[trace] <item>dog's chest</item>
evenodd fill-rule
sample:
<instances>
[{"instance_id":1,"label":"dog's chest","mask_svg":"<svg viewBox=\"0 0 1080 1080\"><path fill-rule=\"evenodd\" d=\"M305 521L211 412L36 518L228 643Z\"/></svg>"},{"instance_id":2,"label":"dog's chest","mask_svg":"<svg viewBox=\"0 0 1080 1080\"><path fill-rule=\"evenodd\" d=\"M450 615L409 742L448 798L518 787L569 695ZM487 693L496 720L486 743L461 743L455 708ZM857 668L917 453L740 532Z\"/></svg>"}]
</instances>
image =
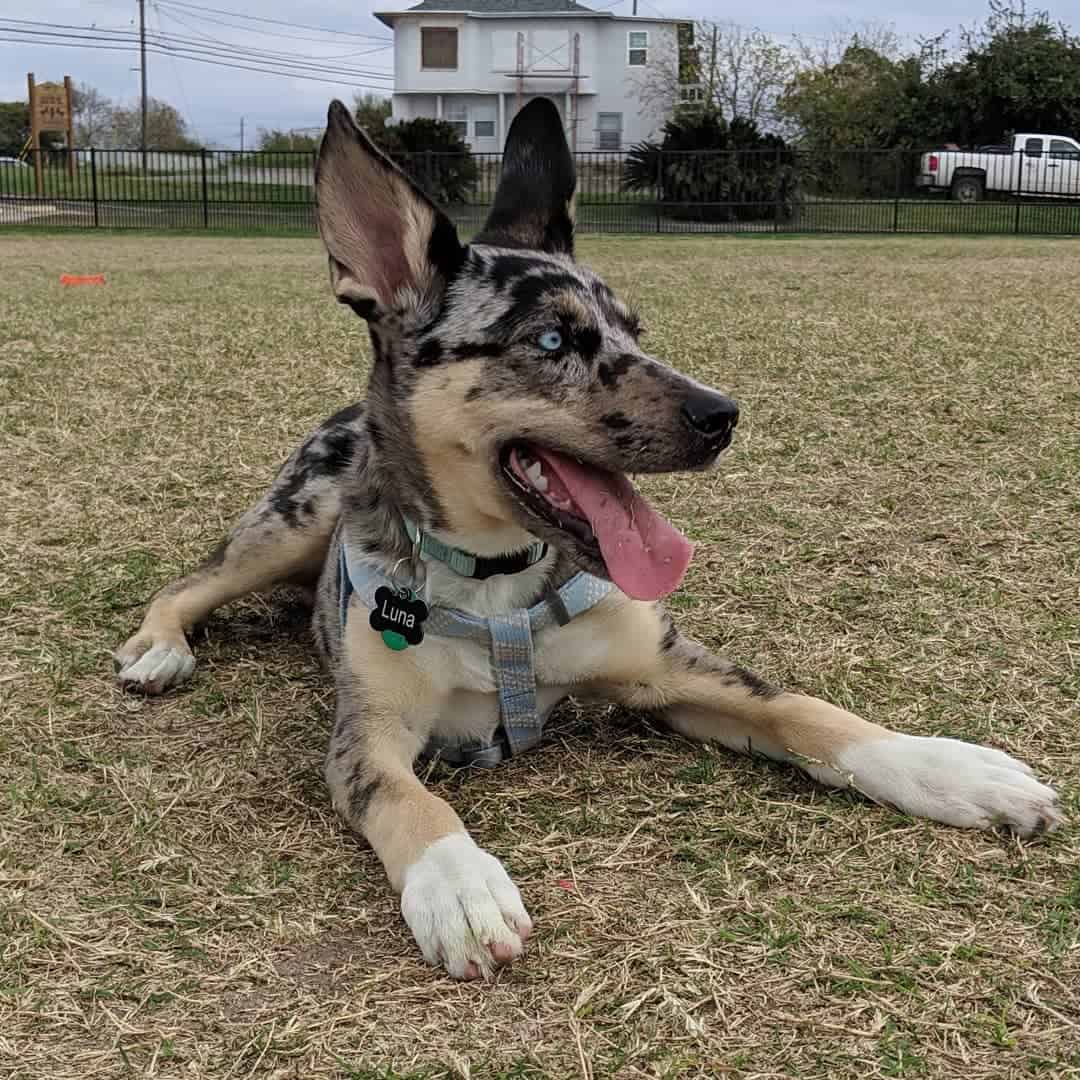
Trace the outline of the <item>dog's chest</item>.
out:
<instances>
[{"instance_id":1,"label":"dog's chest","mask_svg":"<svg viewBox=\"0 0 1080 1080\"><path fill-rule=\"evenodd\" d=\"M475 641L445 642L445 652L439 662L447 684L448 694L439 711L434 733L444 736L489 739L499 724L500 716L496 677L491 649ZM533 640L533 668L537 686L536 699L538 713L543 715L578 687L584 688L601 676L609 664L609 653L617 644L605 636L586 632L583 624L552 628L536 635Z\"/></svg>"}]
</instances>

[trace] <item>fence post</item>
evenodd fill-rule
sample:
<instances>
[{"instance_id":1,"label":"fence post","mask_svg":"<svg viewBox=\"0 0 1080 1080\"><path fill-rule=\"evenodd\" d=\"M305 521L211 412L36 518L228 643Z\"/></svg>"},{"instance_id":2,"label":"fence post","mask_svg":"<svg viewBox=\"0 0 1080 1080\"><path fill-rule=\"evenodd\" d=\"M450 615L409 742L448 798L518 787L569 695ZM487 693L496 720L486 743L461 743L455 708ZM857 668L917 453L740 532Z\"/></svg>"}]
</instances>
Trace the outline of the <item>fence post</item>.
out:
<instances>
[{"instance_id":1,"label":"fence post","mask_svg":"<svg viewBox=\"0 0 1080 1080\"><path fill-rule=\"evenodd\" d=\"M895 174L894 197L893 232L898 234L899 230L899 221L900 199L902 179L902 152L900 148L895 149Z\"/></svg>"},{"instance_id":2,"label":"fence post","mask_svg":"<svg viewBox=\"0 0 1080 1080\"><path fill-rule=\"evenodd\" d=\"M1021 198L1023 186L1023 173L1025 152L1021 150L1019 154L1014 152L1014 157L1016 161L1016 170L1015 189L1013 196L1015 204L1014 234L1020 234L1021 208Z\"/></svg>"},{"instance_id":3,"label":"fence post","mask_svg":"<svg viewBox=\"0 0 1080 1080\"><path fill-rule=\"evenodd\" d=\"M96 159L96 149L91 148L90 153L91 186L92 198L93 224L95 229L99 227L99 206L97 176Z\"/></svg>"},{"instance_id":4,"label":"fence post","mask_svg":"<svg viewBox=\"0 0 1080 1080\"><path fill-rule=\"evenodd\" d=\"M654 206L655 210L655 230L657 234L661 233L661 199L663 171L662 164L663 150L657 149L657 163Z\"/></svg>"},{"instance_id":5,"label":"fence post","mask_svg":"<svg viewBox=\"0 0 1080 1080\"><path fill-rule=\"evenodd\" d=\"M203 222L204 228L209 229L208 183L207 176L207 151L205 147L200 150L201 166L201 183L203 218Z\"/></svg>"},{"instance_id":6,"label":"fence post","mask_svg":"<svg viewBox=\"0 0 1080 1080\"><path fill-rule=\"evenodd\" d=\"M775 162L775 167L774 186L775 194L774 217L774 234L780 232L780 219L782 211L781 186L781 168L782 164L780 147L776 147Z\"/></svg>"}]
</instances>

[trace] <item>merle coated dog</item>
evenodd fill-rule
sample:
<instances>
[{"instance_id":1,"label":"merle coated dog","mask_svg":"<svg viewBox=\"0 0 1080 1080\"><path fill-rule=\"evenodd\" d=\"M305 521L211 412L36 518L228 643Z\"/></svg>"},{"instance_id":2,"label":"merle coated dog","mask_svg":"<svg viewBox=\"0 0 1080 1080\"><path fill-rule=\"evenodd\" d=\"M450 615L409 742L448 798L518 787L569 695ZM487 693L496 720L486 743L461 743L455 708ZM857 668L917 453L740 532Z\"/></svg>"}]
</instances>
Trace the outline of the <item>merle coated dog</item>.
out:
<instances>
[{"instance_id":1,"label":"merle coated dog","mask_svg":"<svg viewBox=\"0 0 1080 1080\"><path fill-rule=\"evenodd\" d=\"M781 690L681 635L659 601L678 586L690 558L690 543L636 492L626 475L708 469L731 440L738 413L734 401L674 370L641 348L639 320L600 279L573 259L574 166L554 105L540 98L525 106L511 125L493 211L474 243L462 245L449 219L357 129L344 106L333 103L316 169L318 218L336 297L367 322L374 355L366 402L343 409L324 423L289 458L268 491L202 566L157 594L138 632L115 654L121 685L156 695L190 677L195 664L185 633L222 603L287 582L317 584L313 622L318 647L335 681L338 703L324 771L334 805L347 823L371 843L401 899L402 912L425 958L460 978L482 977L520 956L533 926L517 889L497 859L476 845L452 807L428 791L414 772L414 760L440 746L454 760L487 764L534 744L550 707L569 694L598 696L653 713L681 734L795 764L824 784L854 788L880 803L960 827L1008 826L1023 836L1052 827L1060 820L1055 793L1004 752L949 739L897 734L818 699Z\"/></svg>"}]
</instances>

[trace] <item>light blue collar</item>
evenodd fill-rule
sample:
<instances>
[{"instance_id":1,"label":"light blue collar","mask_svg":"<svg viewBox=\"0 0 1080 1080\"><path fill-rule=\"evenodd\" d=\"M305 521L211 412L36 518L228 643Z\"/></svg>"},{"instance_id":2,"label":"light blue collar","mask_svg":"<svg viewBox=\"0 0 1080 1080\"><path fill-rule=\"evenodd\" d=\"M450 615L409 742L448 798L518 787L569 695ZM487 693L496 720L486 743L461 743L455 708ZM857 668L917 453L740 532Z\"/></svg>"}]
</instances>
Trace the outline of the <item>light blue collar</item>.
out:
<instances>
[{"instance_id":1,"label":"light blue collar","mask_svg":"<svg viewBox=\"0 0 1080 1080\"><path fill-rule=\"evenodd\" d=\"M417 523L406 517L402 517L406 532L413 545L414 558L418 554L426 555L445 564L461 576L484 580L496 574L520 572L534 565L544 558L548 549L545 543L537 541L521 551L495 557L485 557L476 555L444 543L428 533L423 532Z\"/></svg>"}]
</instances>

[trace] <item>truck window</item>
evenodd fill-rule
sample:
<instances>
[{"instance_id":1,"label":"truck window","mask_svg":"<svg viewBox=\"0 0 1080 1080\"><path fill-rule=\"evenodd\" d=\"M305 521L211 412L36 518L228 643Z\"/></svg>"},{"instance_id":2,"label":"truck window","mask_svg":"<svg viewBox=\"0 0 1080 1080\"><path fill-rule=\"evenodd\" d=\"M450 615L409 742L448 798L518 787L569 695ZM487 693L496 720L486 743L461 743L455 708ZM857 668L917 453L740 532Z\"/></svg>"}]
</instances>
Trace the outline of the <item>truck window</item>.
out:
<instances>
[{"instance_id":1,"label":"truck window","mask_svg":"<svg viewBox=\"0 0 1080 1080\"><path fill-rule=\"evenodd\" d=\"M1064 160L1076 160L1080 159L1080 150L1070 143L1064 140L1056 139L1051 139L1049 157L1053 159Z\"/></svg>"},{"instance_id":2,"label":"truck window","mask_svg":"<svg viewBox=\"0 0 1080 1080\"><path fill-rule=\"evenodd\" d=\"M1039 138L1030 138L1026 140L1024 152L1027 157L1038 158L1042 156L1043 139Z\"/></svg>"}]
</instances>

